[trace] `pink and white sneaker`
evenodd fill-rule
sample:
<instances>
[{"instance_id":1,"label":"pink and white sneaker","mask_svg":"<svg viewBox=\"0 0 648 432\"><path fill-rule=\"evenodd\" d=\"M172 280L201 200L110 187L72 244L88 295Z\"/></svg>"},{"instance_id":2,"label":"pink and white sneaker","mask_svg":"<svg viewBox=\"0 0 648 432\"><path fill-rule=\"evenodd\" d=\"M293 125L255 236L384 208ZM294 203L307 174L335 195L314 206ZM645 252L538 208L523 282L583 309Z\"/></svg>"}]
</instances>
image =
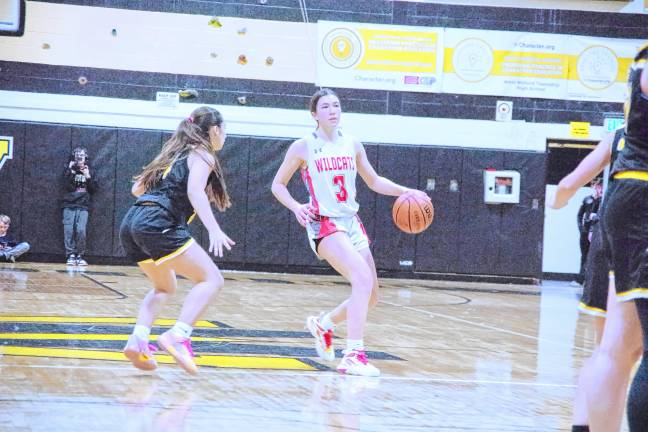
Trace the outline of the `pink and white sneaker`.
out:
<instances>
[{"instance_id":1,"label":"pink and white sneaker","mask_svg":"<svg viewBox=\"0 0 648 432\"><path fill-rule=\"evenodd\" d=\"M152 353L158 350L154 346L143 340L134 334L131 334L123 351L124 355L128 358L135 367L139 369L149 371L157 369L157 363Z\"/></svg>"},{"instance_id":2,"label":"pink and white sneaker","mask_svg":"<svg viewBox=\"0 0 648 432\"><path fill-rule=\"evenodd\" d=\"M343 374L364 376L371 377L376 377L380 376L380 371L375 367L369 363L364 350L353 349L355 350L344 350L344 356L337 367L338 372Z\"/></svg>"},{"instance_id":3,"label":"pink and white sneaker","mask_svg":"<svg viewBox=\"0 0 648 432\"><path fill-rule=\"evenodd\" d=\"M322 360L329 361L333 361L335 358L335 353L332 342L333 342L333 331L330 329L326 330L320 325L319 320L322 315L320 315L320 318L313 316L307 317L306 326L315 339L315 346L317 354Z\"/></svg>"},{"instance_id":4,"label":"pink and white sneaker","mask_svg":"<svg viewBox=\"0 0 648 432\"><path fill-rule=\"evenodd\" d=\"M158 344L160 348L169 353L182 368L187 372L191 374L197 374L198 370L195 361L190 339L179 336L170 330L169 330L158 337Z\"/></svg>"}]
</instances>

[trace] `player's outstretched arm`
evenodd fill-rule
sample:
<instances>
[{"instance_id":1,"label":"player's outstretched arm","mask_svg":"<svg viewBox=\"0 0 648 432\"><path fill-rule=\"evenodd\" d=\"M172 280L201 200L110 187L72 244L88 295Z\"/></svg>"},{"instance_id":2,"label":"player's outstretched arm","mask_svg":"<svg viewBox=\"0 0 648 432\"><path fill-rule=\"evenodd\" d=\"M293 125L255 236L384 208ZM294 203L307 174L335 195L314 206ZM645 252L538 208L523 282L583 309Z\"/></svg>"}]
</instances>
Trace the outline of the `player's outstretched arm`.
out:
<instances>
[{"instance_id":1,"label":"player's outstretched arm","mask_svg":"<svg viewBox=\"0 0 648 432\"><path fill-rule=\"evenodd\" d=\"M378 175L368 159L364 147L360 141L355 141L356 159L356 164L358 172L369 188L375 192L380 194L392 196L399 196L407 193L411 193L429 201L429 197L425 192L401 186L386 178Z\"/></svg>"},{"instance_id":2,"label":"player's outstretched arm","mask_svg":"<svg viewBox=\"0 0 648 432\"><path fill-rule=\"evenodd\" d=\"M614 134L607 134L599 143L581 162L574 170L560 181L554 195L549 197L547 201L547 206L554 209L559 209L565 206L578 190L593 180L605 167L610 162L611 146L614 138Z\"/></svg>"},{"instance_id":3,"label":"player's outstretched arm","mask_svg":"<svg viewBox=\"0 0 648 432\"><path fill-rule=\"evenodd\" d=\"M223 257L223 249L231 250L231 246L235 244L222 230L217 222L205 191L209 176L213 170L213 166L215 162L213 156L204 152L200 155L195 151L190 154L188 162L189 168L189 175L187 185L187 195L197 215L207 230L210 242L208 252L213 252L216 256Z\"/></svg>"}]
</instances>

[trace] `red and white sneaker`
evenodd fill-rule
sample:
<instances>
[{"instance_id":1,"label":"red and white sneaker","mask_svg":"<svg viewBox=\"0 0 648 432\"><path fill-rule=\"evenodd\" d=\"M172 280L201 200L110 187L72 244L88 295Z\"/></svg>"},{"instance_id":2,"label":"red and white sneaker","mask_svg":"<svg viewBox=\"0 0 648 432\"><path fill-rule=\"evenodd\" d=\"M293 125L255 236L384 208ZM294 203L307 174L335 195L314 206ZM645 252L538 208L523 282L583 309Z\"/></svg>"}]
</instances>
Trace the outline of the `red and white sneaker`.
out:
<instances>
[{"instance_id":1,"label":"red and white sneaker","mask_svg":"<svg viewBox=\"0 0 648 432\"><path fill-rule=\"evenodd\" d=\"M182 368L187 372L191 374L196 374L198 370L194 360L194 354L191 345L190 339L179 336L170 330L169 330L159 336L157 341L160 348L169 353Z\"/></svg>"},{"instance_id":2,"label":"red and white sneaker","mask_svg":"<svg viewBox=\"0 0 648 432\"><path fill-rule=\"evenodd\" d=\"M326 330L321 326L319 321L322 315L319 317L311 316L307 318L306 325L311 334L315 339L315 346L317 354L322 360L329 361L333 361L335 358L335 353L332 342L333 342L333 331L330 329Z\"/></svg>"},{"instance_id":3,"label":"red and white sneaker","mask_svg":"<svg viewBox=\"0 0 648 432\"><path fill-rule=\"evenodd\" d=\"M123 351L124 355L128 358L135 367L139 369L149 371L157 369L157 363L152 353L152 352L156 351L155 347L151 345L134 334L131 334Z\"/></svg>"},{"instance_id":4,"label":"red and white sneaker","mask_svg":"<svg viewBox=\"0 0 648 432\"><path fill-rule=\"evenodd\" d=\"M380 371L375 367L369 363L364 350L353 349L355 350L344 350L344 356L337 367L338 372L343 374L375 377L380 376Z\"/></svg>"}]
</instances>

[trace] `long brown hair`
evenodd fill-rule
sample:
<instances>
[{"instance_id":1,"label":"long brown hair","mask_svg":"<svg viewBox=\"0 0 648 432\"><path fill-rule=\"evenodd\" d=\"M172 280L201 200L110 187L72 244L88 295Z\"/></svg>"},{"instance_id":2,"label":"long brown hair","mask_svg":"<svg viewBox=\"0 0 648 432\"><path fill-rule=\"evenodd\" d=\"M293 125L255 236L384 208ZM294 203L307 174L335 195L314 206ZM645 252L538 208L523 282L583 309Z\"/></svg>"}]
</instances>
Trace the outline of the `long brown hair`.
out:
<instances>
[{"instance_id":1,"label":"long brown hair","mask_svg":"<svg viewBox=\"0 0 648 432\"><path fill-rule=\"evenodd\" d=\"M213 125L221 127L224 120L219 111L210 107L204 106L194 110L188 118L181 121L172 137L164 144L162 150L149 164L145 166L141 174L135 177L135 181L139 181L147 191L161 180L165 170L179 158L186 155L195 150L202 150L214 156L214 162L205 191L210 201L216 205L221 212L232 205L227 190L223 171L210 142L209 131Z\"/></svg>"},{"instance_id":2,"label":"long brown hair","mask_svg":"<svg viewBox=\"0 0 648 432\"><path fill-rule=\"evenodd\" d=\"M320 98L324 96L334 96L339 99L336 93L332 90L328 88L322 88L314 93L310 100L309 108L310 106L310 112L315 113L317 112L317 105Z\"/></svg>"}]
</instances>

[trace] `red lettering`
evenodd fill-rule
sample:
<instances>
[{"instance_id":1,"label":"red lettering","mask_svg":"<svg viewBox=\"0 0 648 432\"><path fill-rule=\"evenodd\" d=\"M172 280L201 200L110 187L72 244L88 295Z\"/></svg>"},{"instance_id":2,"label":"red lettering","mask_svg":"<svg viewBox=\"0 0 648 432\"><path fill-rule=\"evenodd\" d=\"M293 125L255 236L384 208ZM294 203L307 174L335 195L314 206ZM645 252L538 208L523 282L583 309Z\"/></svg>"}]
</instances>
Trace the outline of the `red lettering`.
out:
<instances>
[{"instance_id":1,"label":"red lettering","mask_svg":"<svg viewBox=\"0 0 648 432\"><path fill-rule=\"evenodd\" d=\"M347 170L348 170L348 157L343 157L342 160L342 169Z\"/></svg>"},{"instance_id":2,"label":"red lettering","mask_svg":"<svg viewBox=\"0 0 648 432\"><path fill-rule=\"evenodd\" d=\"M319 159L315 161L316 169L317 167L318 172L321 172L323 168L322 165L322 161L323 160Z\"/></svg>"}]
</instances>

